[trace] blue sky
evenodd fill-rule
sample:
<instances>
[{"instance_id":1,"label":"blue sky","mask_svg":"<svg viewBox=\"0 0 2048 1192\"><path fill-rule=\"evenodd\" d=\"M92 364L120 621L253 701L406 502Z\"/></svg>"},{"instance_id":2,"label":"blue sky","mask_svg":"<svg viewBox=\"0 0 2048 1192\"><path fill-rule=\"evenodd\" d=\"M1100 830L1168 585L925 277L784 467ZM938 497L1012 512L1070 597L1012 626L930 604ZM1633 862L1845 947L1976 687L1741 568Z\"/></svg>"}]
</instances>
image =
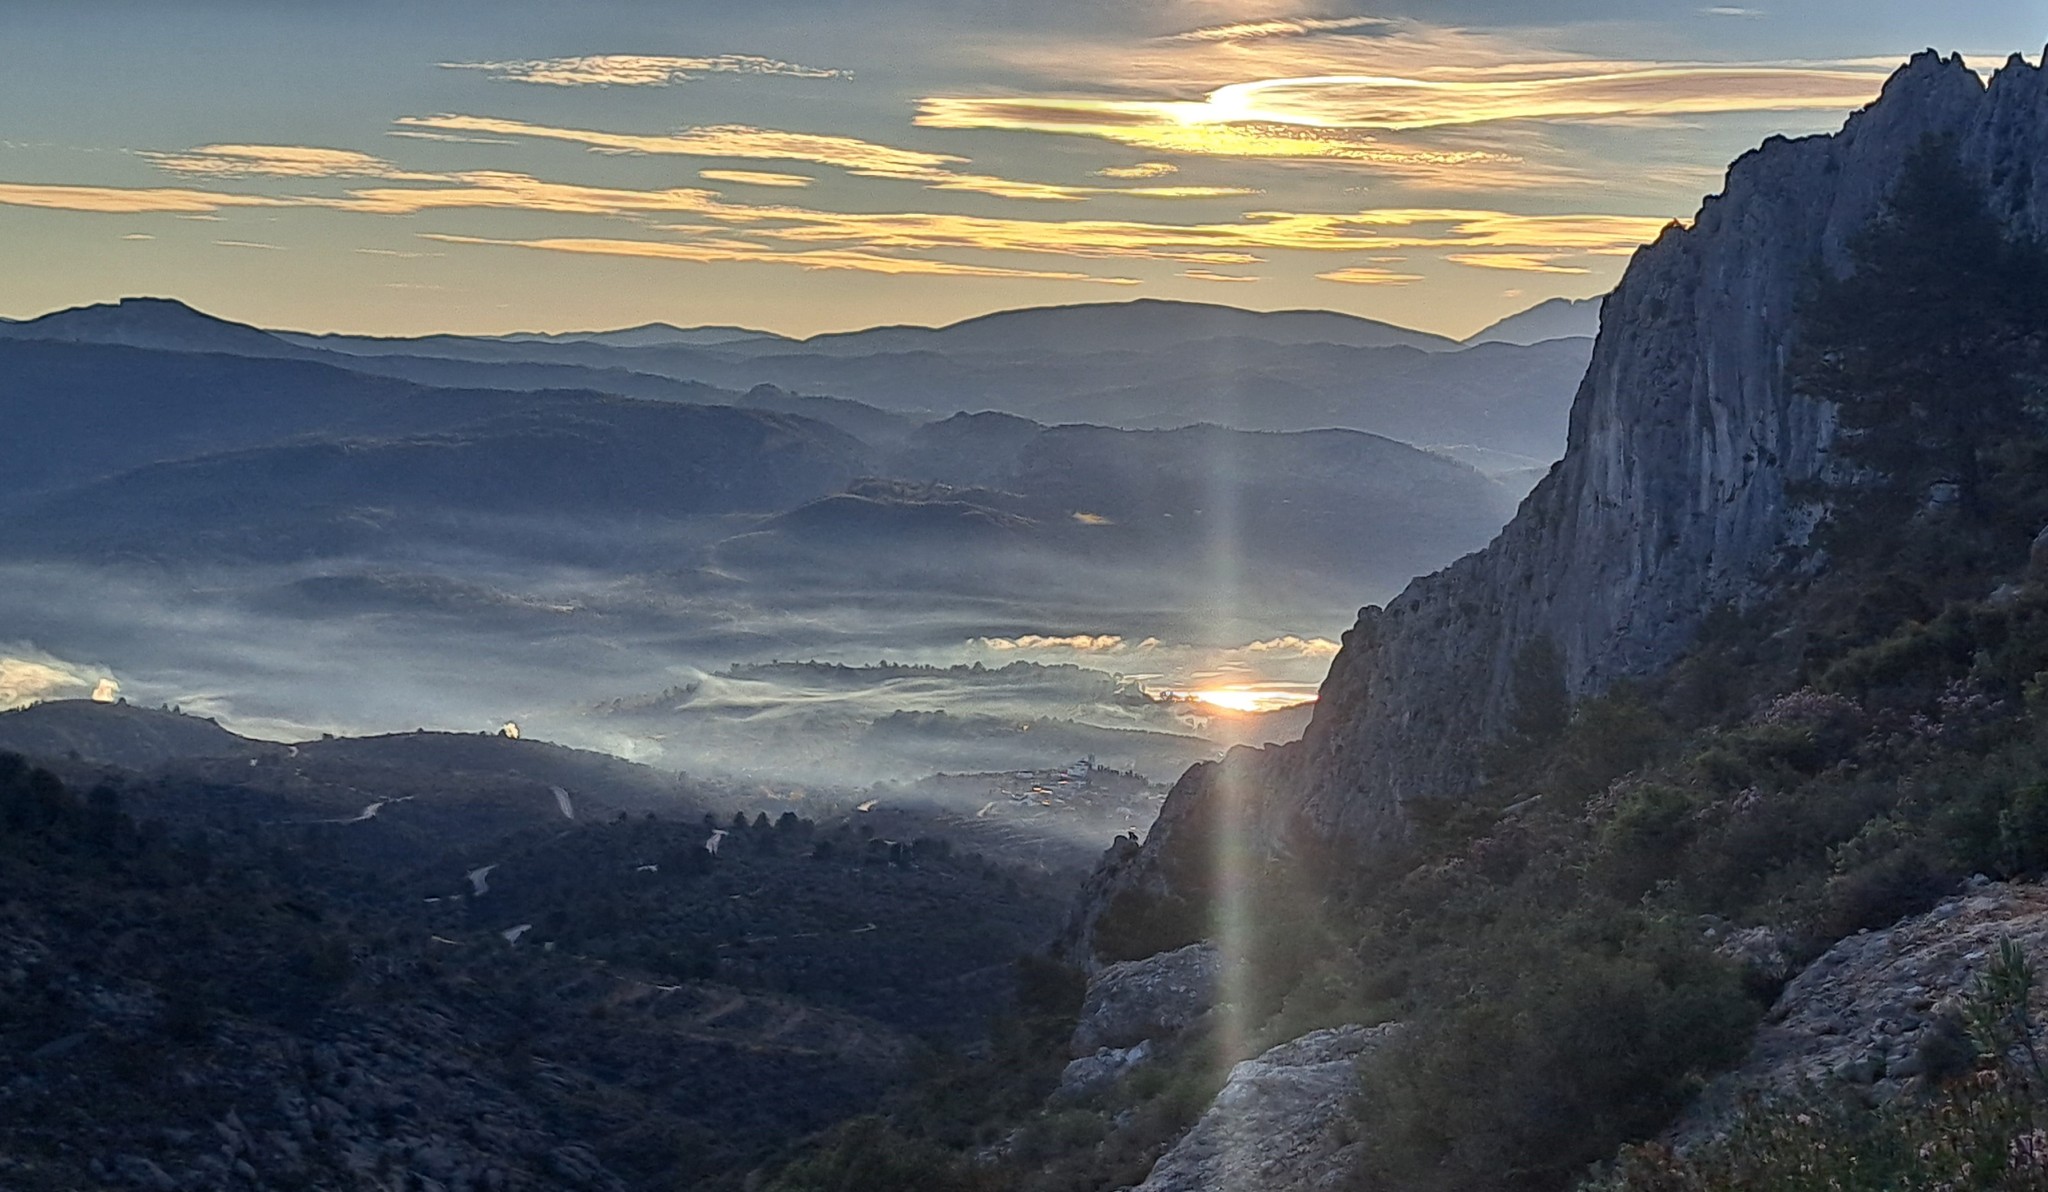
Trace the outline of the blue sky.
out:
<instances>
[{"instance_id":1,"label":"blue sky","mask_svg":"<svg viewBox=\"0 0 2048 1192\"><path fill-rule=\"evenodd\" d=\"M1731 157L1768 134L1825 131L1875 94L1888 67L1923 45L1962 51L1984 66L2048 39L2037 5L1982 2L1948 14L1906 2L1661 5L1604 0L1323 5L1265 0L864 0L860 3L375 3L17 1L0 8L0 314L16 317L126 294L164 294L262 325L394 333L595 327L654 321L745 324L799 334L889 322L941 322L1004 307L1149 296L1343 310L1457 335L1547 296L1599 294L1663 221L1689 216Z\"/></svg>"}]
</instances>

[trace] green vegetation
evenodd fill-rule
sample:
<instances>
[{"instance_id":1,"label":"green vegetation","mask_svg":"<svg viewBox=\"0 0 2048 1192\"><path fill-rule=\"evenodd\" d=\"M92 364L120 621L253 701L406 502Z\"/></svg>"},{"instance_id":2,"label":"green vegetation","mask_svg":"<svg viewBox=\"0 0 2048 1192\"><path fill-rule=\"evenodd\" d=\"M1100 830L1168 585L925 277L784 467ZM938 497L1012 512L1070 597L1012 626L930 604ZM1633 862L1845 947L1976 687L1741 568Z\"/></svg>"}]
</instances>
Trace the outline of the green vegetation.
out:
<instances>
[{"instance_id":1,"label":"green vegetation","mask_svg":"<svg viewBox=\"0 0 2048 1192\"><path fill-rule=\"evenodd\" d=\"M1872 1107L1820 1088L1779 1103L1749 1103L1728 1131L1682 1154L1656 1144L1630 1148L1605 1175L1582 1186L1582 1192L1733 1192L1765 1188L1787 1192L1949 1192L1960 1188L2048 1189L2048 1088L2038 1044L2041 1027L2027 1001L2036 976L2026 957L2008 940L1963 1007L1961 1018L1972 1048L1959 1071L1926 1096Z\"/></svg>"},{"instance_id":2,"label":"green vegetation","mask_svg":"<svg viewBox=\"0 0 2048 1192\"><path fill-rule=\"evenodd\" d=\"M1711 1075L1736 1063L1783 976L1839 938L1926 909L1972 874L2033 878L2048 869L2048 584L2029 569L2029 543L2048 516L2048 434L2043 433L2044 322L2039 249L2005 240L1943 145L1917 153L1884 215L1854 246L1856 273L1818 286L1803 316L1794 388L1843 409L1842 475L1813 497L1831 510L1816 539L1826 566L1785 571L1767 601L1710 615L1690 654L1663 675L1571 703L1554 644L1539 640L1514 660L1514 738L1489 756L1489 779L1469 800L1413 806L1407 853L1363 873L1345 856L1295 856L1272 866L1234 849L1229 766L1188 823L1172 895L1123 895L1097 926L1102 959L1141 955L1229 925L1250 950L1233 980L1253 1048L1323 1025L1402 1019L1408 1029L1360 1067L1357 1189L1541 1192L1565 1187L1624 1146L1656 1136ZM1870 1141L1908 1118L1760 1111L1746 1128L1765 1150L1794 1162L1802 1145L1867 1146L1894 1184L1778 1181L1779 1168L1737 1166L1719 1183L1639 1182L1628 1189L1931 1186L1985 1146L2033 1163L2032 1075L1962 1085L1917 1125L1915 1149ZM1024 1115L1019 1140L1058 1133L1058 1156L1022 1149L990 1160L1020 1188L1106 1187L1137 1178L1121 1167L1119 1114L1155 1114L1175 1130L1198 1113L1224 1054L1200 1037L1103 1103ZM1780 955L1753 965L1725 943L1730 923ZM1978 1023L1978 1033L2018 1030L2007 1013ZM908 1114L894 1121L907 1138L930 1138ZM1638 1150L1640 1171L1666 1161Z\"/></svg>"}]
</instances>

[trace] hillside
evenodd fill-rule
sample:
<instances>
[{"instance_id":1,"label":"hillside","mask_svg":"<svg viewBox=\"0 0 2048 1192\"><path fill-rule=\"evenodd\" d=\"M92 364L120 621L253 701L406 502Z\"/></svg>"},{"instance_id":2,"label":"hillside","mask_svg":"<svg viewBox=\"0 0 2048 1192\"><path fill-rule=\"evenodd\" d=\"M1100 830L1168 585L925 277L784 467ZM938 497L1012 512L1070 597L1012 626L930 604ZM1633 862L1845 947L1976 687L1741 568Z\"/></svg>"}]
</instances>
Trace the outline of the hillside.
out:
<instances>
[{"instance_id":1,"label":"hillside","mask_svg":"<svg viewBox=\"0 0 2048 1192\"><path fill-rule=\"evenodd\" d=\"M7 1186L36 1191L102 1186L356 1186L357 1172L383 1170L458 1188L733 1188L795 1138L857 1113L905 1081L920 1056L972 1036L1013 1004L1012 961L1042 941L1059 907L1050 880L958 851L940 832L884 841L838 815L820 822L768 801L751 815L729 812L728 793L642 776L625 763L530 742L440 735L235 747L250 757L218 755L220 730L141 709L63 704L0 716L0 742L66 741L112 753L145 724L173 751L206 753L135 772L68 762L75 788L0 748L0 899L9 907L0 940L0 1049L11 1069L0 1141ZM357 815L326 816L345 787L380 801ZM906 810L896 828L933 827Z\"/></svg>"},{"instance_id":2,"label":"hillside","mask_svg":"<svg viewBox=\"0 0 2048 1192\"><path fill-rule=\"evenodd\" d=\"M1010 1119L1027 1139L1062 1138L1007 1167L1018 1187L1186 1187L1193 1171L1281 1188L1345 1187L1369 1192L2031 1187L2039 1173L2026 1141L2048 1125L2041 1073L2039 884L2048 873L2048 748L2039 677L2048 672L2048 426L2039 403L2048 302L2040 240L2048 193L2018 162L2048 160L2048 75L2017 57L1990 81L1932 52L1912 60L1839 135L1771 143L1740 161L1697 221L1639 254L1607 308L1566 455L1493 544L1364 615L1346 638L1302 742L1234 753L1185 774L1150 832L1107 853L1062 944L1092 975L1070 1060L1051 1099ZM954 1127L929 1103L904 1103L881 1139L834 1139L785 1186L858 1158L907 1154ZM956 1156L933 1168L971 1188L977 1166Z\"/></svg>"}]
</instances>

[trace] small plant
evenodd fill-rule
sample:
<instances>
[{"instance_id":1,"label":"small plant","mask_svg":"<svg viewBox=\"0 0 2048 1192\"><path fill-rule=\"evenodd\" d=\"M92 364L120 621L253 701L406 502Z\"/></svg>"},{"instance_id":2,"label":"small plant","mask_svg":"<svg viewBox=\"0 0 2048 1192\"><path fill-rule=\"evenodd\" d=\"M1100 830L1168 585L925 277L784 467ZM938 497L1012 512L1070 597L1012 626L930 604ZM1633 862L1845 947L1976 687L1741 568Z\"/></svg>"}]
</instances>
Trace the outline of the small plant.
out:
<instances>
[{"instance_id":1,"label":"small plant","mask_svg":"<svg viewBox=\"0 0 2048 1192\"><path fill-rule=\"evenodd\" d=\"M1996 1064L2008 1066L2039 1095L2048 1095L2048 1077L2037 1042L2038 1027L2029 1001L2036 977L2023 949L2012 938L2001 939L1997 957L1979 979L1962 1008L1963 1025L1980 1055Z\"/></svg>"}]
</instances>

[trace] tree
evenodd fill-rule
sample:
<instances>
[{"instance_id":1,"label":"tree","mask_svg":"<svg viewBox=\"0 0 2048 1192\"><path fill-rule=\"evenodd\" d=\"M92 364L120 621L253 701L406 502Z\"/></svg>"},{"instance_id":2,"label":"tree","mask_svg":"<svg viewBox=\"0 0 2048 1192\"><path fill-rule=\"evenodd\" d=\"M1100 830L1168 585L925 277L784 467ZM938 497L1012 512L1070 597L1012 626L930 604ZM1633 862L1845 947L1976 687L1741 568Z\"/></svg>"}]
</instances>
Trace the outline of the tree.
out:
<instances>
[{"instance_id":1,"label":"tree","mask_svg":"<svg viewBox=\"0 0 2048 1192\"><path fill-rule=\"evenodd\" d=\"M1545 634L1533 639L1517 652L1511 663L1510 684L1510 729L1524 743L1542 743L1554 740L1562 734L1571 717L1571 702L1565 675L1563 656L1552 636Z\"/></svg>"},{"instance_id":2,"label":"tree","mask_svg":"<svg viewBox=\"0 0 2048 1192\"><path fill-rule=\"evenodd\" d=\"M1980 185L1964 171L1952 140L1927 140L1910 155L1880 214L1850 243L1853 271L1841 278L1823 276L1803 310L1791 370L1795 390L1838 407L1844 458L1875 473L1898 497L1918 503L1937 484L1953 485L1957 508L1969 519L1982 519L1987 454L2028 427L2027 365L2037 352L2042 325L2042 254L2038 246L2009 238Z\"/></svg>"}]
</instances>

